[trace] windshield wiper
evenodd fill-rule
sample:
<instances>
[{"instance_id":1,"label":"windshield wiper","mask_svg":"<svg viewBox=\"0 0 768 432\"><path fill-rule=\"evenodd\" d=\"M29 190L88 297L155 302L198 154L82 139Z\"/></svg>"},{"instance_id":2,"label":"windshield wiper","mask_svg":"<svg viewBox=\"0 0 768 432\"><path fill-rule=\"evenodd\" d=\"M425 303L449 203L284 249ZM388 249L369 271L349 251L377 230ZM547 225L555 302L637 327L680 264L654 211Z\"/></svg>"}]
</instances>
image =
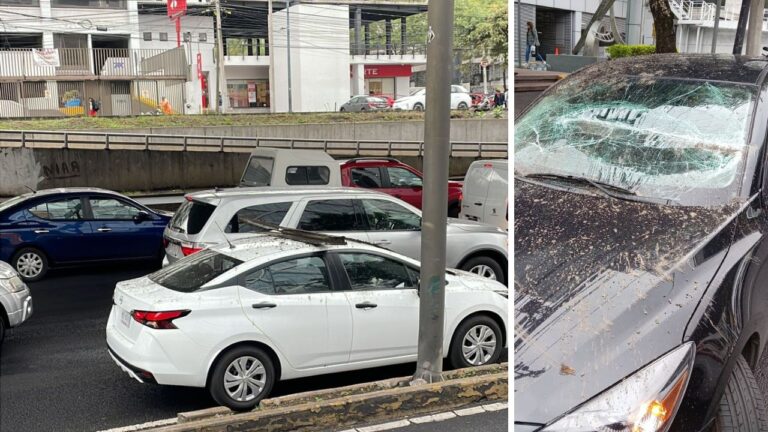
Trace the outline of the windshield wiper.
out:
<instances>
[{"instance_id":1,"label":"windshield wiper","mask_svg":"<svg viewBox=\"0 0 768 432\"><path fill-rule=\"evenodd\" d=\"M587 184L598 190L604 195L610 198L631 201L637 201L637 193L629 189L623 187L594 180L584 177L575 176L552 173L534 173L522 176L516 175L517 178L530 179L550 179L580 184Z\"/></svg>"}]
</instances>

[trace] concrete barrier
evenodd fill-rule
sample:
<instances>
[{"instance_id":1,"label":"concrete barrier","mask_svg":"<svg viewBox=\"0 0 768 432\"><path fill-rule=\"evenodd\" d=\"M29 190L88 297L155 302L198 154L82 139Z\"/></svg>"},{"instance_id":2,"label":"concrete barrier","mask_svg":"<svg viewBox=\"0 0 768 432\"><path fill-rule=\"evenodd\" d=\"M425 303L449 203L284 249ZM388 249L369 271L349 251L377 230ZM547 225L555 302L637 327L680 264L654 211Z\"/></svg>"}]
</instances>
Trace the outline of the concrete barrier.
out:
<instances>
[{"instance_id":1,"label":"concrete barrier","mask_svg":"<svg viewBox=\"0 0 768 432\"><path fill-rule=\"evenodd\" d=\"M154 191L176 189L186 190L236 186L246 165L249 153L178 151L98 150L32 148L0 148L0 196L13 196L33 190L63 187L98 187L123 192ZM463 176L475 156L451 157L450 176ZM419 169L422 167L422 158L414 156L398 156L402 161ZM347 155L335 153L334 157L341 159L351 157L353 153Z\"/></svg>"}]
</instances>

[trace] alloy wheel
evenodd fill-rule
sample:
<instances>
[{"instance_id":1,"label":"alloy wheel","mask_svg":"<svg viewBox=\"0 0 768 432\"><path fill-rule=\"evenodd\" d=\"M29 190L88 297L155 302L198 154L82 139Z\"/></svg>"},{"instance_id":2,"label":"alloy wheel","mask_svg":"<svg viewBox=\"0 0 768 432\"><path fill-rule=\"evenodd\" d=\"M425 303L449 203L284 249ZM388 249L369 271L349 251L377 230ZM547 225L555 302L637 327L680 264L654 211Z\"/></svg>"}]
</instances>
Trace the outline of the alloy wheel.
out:
<instances>
[{"instance_id":1,"label":"alloy wheel","mask_svg":"<svg viewBox=\"0 0 768 432\"><path fill-rule=\"evenodd\" d=\"M468 272L473 273L485 278L493 280L497 280L496 275L493 269L489 266L482 264L480 264L473 267Z\"/></svg>"},{"instance_id":2,"label":"alloy wheel","mask_svg":"<svg viewBox=\"0 0 768 432\"><path fill-rule=\"evenodd\" d=\"M42 272L43 266L43 260L38 254L31 252L26 252L17 258L16 269L19 274L26 278L33 278L37 276Z\"/></svg>"},{"instance_id":3,"label":"alloy wheel","mask_svg":"<svg viewBox=\"0 0 768 432\"><path fill-rule=\"evenodd\" d=\"M224 388L228 396L234 400L240 402L245 402L250 401L257 397L265 387L267 378L266 374L266 370L263 365L257 358L250 356L243 356L232 361L226 369L223 380Z\"/></svg>"},{"instance_id":4,"label":"alloy wheel","mask_svg":"<svg viewBox=\"0 0 768 432\"><path fill-rule=\"evenodd\" d=\"M482 365L487 363L493 355L496 349L496 336L493 330L484 324L480 324L473 327L465 334L462 345L462 353L466 361L470 364L476 366Z\"/></svg>"}]
</instances>

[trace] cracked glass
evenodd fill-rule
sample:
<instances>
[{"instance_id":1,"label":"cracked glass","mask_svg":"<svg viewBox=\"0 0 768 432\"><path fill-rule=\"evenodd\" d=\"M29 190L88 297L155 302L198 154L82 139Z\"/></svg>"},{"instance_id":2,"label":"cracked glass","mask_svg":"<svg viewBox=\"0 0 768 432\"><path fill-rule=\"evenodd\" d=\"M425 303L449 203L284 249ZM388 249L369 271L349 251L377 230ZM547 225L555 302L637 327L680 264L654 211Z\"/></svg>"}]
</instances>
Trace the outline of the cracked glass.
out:
<instances>
[{"instance_id":1,"label":"cracked glass","mask_svg":"<svg viewBox=\"0 0 768 432\"><path fill-rule=\"evenodd\" d=\"M628 191L632 194L684 205L719 205L737 198L748 147L749 129L756 91L754 86L722 82L707 82L698 80L615 75L596 80L576 77L555 87L524 114L515 124L515 173L523 176L543 174L580 178Z\"/></svg>"}]
</instances>

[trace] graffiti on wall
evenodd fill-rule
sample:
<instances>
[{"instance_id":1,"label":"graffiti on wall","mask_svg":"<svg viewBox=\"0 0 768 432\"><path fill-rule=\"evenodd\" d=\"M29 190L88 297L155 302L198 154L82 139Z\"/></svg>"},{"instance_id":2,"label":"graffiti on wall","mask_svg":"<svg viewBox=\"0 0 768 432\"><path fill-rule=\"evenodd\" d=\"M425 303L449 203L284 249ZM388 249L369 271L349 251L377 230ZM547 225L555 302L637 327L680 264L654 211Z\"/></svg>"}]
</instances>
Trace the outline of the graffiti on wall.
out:
<instances>
[{"instance_id":1,"label":"graffiti on wall","mask_svg":"<svg viewBox=\"0 0 768 432\"><path fill-rule=\"evenodd\" d=\"M62 162L56 161L42 166L42 173L44 178L48 180L57 179L63 179L76 177L80 177L81 172L79 162L75 160L76 161L64 161Z\"/></svg>"}]
</instances>

